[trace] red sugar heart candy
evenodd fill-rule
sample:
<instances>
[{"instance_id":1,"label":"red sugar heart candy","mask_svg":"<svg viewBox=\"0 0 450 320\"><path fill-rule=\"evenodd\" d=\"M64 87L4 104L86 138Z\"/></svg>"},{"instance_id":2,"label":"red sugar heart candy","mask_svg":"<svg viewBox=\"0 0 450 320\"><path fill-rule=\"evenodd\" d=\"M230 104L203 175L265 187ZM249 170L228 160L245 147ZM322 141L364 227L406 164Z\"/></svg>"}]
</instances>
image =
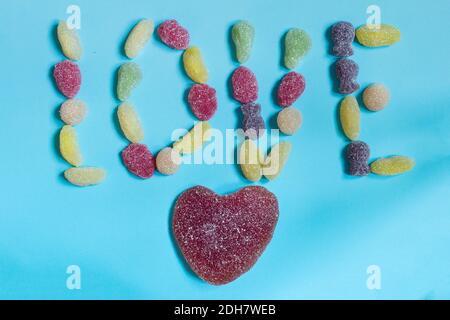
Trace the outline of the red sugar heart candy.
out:
<instances>
[{"instance_id":1,"label":"red sugar heart candy","mask_svg":"<svg viewBox=\"0 0 450 320\"><path fill-rule=\"evenodd\" d=\"M241 66L235 70L233 74L231 79L233 91L233 95L236 100L244 104L250 103L256 101L258 97L258 85L257 80L255 75L249 68Z\"/></svg>"},{"instance_id":2,"label":"red sugar heart candy","mask_svg":"<svg viewBox=\"0 0 450 320\"><path fill-rule=\"evenodd\" d=\"M131 144L123 150L121 155L124 164L127 169L133 174L143 179L147 179L152 177L154 173L155 169L155 160L152 154L149 150L146 145L142 144Z\"/></svg>"},{"instance_id":3,"label":"red sugar heart candy","mask_svg":"<svg viewBox=\"0 0 450 320\"><path fill-rule=\"evenodd\" d=\"M216 90L206 84L194 84L191 88L188 95L188 101L192 111L197 118L202 121L210 120L215 113L217 109L217 105Z\"/></svg>"},{"instance_id":4,"label":"red sugar heart candy","mask_svg":"<svg viewBox=\"0 0 450 320\"><path fill-rule=\"evenodd\" d=\"M68 98L72 98L76 96L80 89L81 83L81 73L78 65L68 60L65 60L55 65L53 72L53 75L57 86L61 93Z\"/></svg>"},{"instance_id":5,"label":"red sugar heart candy","mask_svg":"<svg viewBox=\"0 0 450 320\"><path fill-rule=\"evenodd\" d=\"M292 106L295 101L302 95L305 89L305 81L304 77L300 74L295 72L290 72L282 79L278 88L277 97L277 101L279 105L283 107L287 107Z\"/></svg>"},{"instance_id":6,"label":"red sugar heart candy","mask_svg":"<svg viewBox=\"0 0 450 320\"><path fill-rule=\"evenodd\" d=\"M279 212L278 202L274 194L260 186L252 186L241 189L235 193L223 196L218 195L209 189L201 186L196 186L184 192L177 200L174 209L172 226L174 235L180 249L186 260L192 269L200 278L213 285L222 285L233 281L246 272L254 265L269 243L271 239L278 220Z\"/></svg>"}]
</instances>

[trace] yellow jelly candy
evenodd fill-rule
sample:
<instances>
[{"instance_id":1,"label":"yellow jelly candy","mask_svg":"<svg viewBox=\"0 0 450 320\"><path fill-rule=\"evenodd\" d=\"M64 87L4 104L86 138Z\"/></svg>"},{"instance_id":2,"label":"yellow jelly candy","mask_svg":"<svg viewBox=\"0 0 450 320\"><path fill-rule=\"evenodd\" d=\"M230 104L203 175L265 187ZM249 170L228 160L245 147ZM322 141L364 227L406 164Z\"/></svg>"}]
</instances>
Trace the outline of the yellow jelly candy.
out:
<instances>
[{"instance_id":1,"label":"yellow jelly candy","mask_svg":"<svg viewBox=\"0 0 450 320\"><path fill-rule=\"evenodd\" d=\"M204 64L202 56L199 48L194 46L189 48L184 52L183 59L184 67L187 74L193 81L202 84L208 82L208 72Z\"/></svg>"},{"instance_id":2,"label":"yellow jelly candy","mask_svg":"<svg viewBox=\"0 0 450 320\"><path fill-rule=\"evenodd\" d=\"M106 178L106 173L104 169L93 167L80 167L76 168L71 168L65 171L64 174L65 178L71 183L77 186L81 187L95 185L100 183Z\"/></svg>"},{"instance_id":3,"label":"yellow jelly candy","mask_svg":"<svg viewBox=\"0 0 450 320\"><path fill-rule=\"evenodd\" d=\"M62 156L66 161L72 165L77 167L82 164L82 158L75 129L72 126L66 125L60 130L60 151Z\"/></svg>"},{"instance_id":4,"label":"yellow jelly candy","mask_svg":"<svg viewBox=\"0 0 450 320\"><path fill-rule=\"evenodd\" d=\"M239 162L243 175L249 180L253 182L259 181L262 177L262 168L264 161L263 157L254 141L248 139L243 142L240 148L239 153Z\"/></svg>"},{"instance_id":5,"label":"yellow jelly candy","mask_svg":"<svg viewBox=\"0 0 450 320\"><path fill-rule=\"evenodd\" d=\"M351 140L356 140L360 133L360 109L357 101L355 97L351 96L347 96L342 100L340 108L340 118L341 126L345 135Z\"/></svg>"},{"instance_id":6,"label":"yellow jelly candy","mask_svg":"<svg viewBox=\"0 0 450 320\"><path fill-rule=\"evenodd\" d=\"M131 59L137 57L148 41L153 33L154 29L154 25L153 20L143 19L134 26L129 35L125 43L125 53L127 57Z\"/></svg>"},{"instance_id":7,"label":"yellow jelly candy","mask_svg":"<svg viewBox=\"0 0 450 320\"><path fill-rule=\"evenodd\" d=\"M133 143L137 143L141 142L144 138L144 133L138 116L133 106L126 102L119 106L117 113L119 121L120 126L125 136L129 141Z\"/></svg>"},{"instance_id":8,"label":"yellow jelly candy","mask_svg":"<svg viewBox=\"0 0 450 320\"><path fill-rule=\"evenodd\" d=\"M265 161L263 169L263 173L266 178L270 180L276 179L281 172L283 168L286 163L292 148L291 143L287 142L282 142L272 147L272 149Z\"/></svg>"},{"instance_id":9,"label":"yellow jelly candy","mask_svg":"<svg viewBox=\"0 0 450 320\"><path fill-rule=\"evenodd\" d=\"M207 121L203 122L199 122L182 138L178 141L173 144L173 149L177 151L181 154L189 154L193 153L197 150L202 147L204 143L211 139L211 127Z\"/></svg>"},{"instance_id":10,"label":"yellow jelly candy","mask_svg":"<svg viewBox=\"0 0 450 320\"><path fill-rule=\"evenodd\" d=\"M400 30L393 26L385 24L382 24L377 27L365 25L360 27L356 30L356 37L359 43L365 46L370 47L376 47L389 46L396 43L400 41L401 35Z\"/></svg>"},{"instance_id":11,"label":"yellow jelly candy","mask_svg":"<svg viewBox=\"0 0 450 320\"><path fill-rule=\"evenodd\" d=\"M75 29L70 29L65 21L60 21L57 27L57 37L64 55L68 58L74 60L79 60L81 57L83 52L80 40L77 34Z\"/></svg>"},{"instance_id":12,"label":"yellow jelly candy","mask_svg":"<svg viewBox=\"0 0 450 320\"><path fill-rule=\"evenodd\" d=\"M370 168L371 166L371 172L379 175L386 176L392 176L404 173L413 169L415 165L415 161L409 157L401 156L391 156L393 157L381 158L371 163Z\"/></svg>"}]
</instances>

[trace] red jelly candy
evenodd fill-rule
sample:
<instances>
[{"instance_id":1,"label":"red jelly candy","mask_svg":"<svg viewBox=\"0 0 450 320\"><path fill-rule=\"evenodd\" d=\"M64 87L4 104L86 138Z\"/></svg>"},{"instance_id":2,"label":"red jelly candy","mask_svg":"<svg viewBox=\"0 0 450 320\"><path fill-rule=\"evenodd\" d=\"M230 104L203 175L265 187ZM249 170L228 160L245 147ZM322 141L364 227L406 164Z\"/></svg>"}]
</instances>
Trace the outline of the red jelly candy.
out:
<instances>
[{"instance_id":1,"label":"red jelly candy","mask_svg":"<svg viewBox=\"0 0 450 320\"><path fill-rule=\"evenodd\" d=\"M72 98L76 96L80 89L81 83L81 73L78 65L68 60L66 60L55 65L53 73L54 78L57 86L61 93L68 98Z\"/></svg>"},{"instance_id":2,"label":"red jelly candy","mask_svg":"<svg viewBox=\"0 0 450 320\"><path fill-rule=\"evenodd\" d=\"M257 186L246 187L233 194L221 196L202 186L197 186L186 191L179 197L175 204L173 216L173 232L179 247L186 260L194 272L202 279L213 285L223 285L236 279L251 268L262 254L271 239L278 220L279 213L278 202L274 194L263 187Z\"/></svg>"},{"instance_id":3,"label":"red jelly candy","mask_svg":"<svg viewBox=\"0 0 450 320\"><path fill-rule=\"evenodd\" d=\"M212 118L215 113L217 109L217 105L216 90L213 88L205 84L194 84L191 88L188 95L188 102L190 106L192 111L197 118L202 121L206 121Z\"/></svg>"},{"instance_id":4,"label":"red jelly candy","mask_svg":"<svg viewBox=\"0 0 450 320\"><path fill-rule=\"evenodd\" d=\"M278 104L283 107L287 107L292 106L295 101L302 95L305 89L305 81L304 77L300 74L295 72L290 72L282 79L278 88L277 97Z\"/></svg>"},{"instance_id":5,"label":"red jelly candy","mask_svg":"<svg viewBox=\"0 0 450 320\"><path fill-rule=\"evenodd\" d=\"M152 154L148 149L146 145L140 144L131 144L122 151L122 159L124 164L129 171L140 178L147 179L152 177L154 173L155 169L155 160Z\"/></svg>"},{"instance_id":6,"label":"red jelly candy","mask_svg":"<svg viewBox=\"0 0 450 320\"><path fill-rule=\"evenodd\" d=\"M249 69L245 67L241 66L235 70L232 76L232 81L233 95L236 100L244 104L250 103L256 101L258 97L258 85L256 77L253 72Z\"/></svg>"},{"instance_id":7,"label":"red jelly candy","mask_svg":"<svg viewBox=\"0 0 450 320\"><path fill-rule=\"evenodd\" d=\"M190 37L188 31L184 28L175 20L167 20L161 24L158 28L157 32L159 36L163 43L172 48L180 50L185 50L189 45Z\"/></svg>"}]
</instances>

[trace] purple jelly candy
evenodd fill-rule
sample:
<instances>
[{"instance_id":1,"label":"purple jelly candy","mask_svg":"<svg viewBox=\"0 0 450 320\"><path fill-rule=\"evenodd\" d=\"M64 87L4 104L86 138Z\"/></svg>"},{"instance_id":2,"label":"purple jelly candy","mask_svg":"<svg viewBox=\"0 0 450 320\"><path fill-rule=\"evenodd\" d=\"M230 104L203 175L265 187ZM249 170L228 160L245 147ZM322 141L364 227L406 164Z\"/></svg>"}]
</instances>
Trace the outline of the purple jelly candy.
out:
<instances>
[{"instance_id":1,"label":"purple jelly candy","mask_svg":"<svg viewBox=\"0 0 450 320\"><path fill-rule=\"evenodd\" d=\"M351 143L347 146L346 153L346 157L348 164L348 173L353 176L367 176L370 172L370 168L368 162L370 155L370 151L369 146L365 143L361 141L356 141Z\"/></svg>"},{"instance_id":2,"label":"purple jelly candy","mask_svg":"<svg viewBox=\"0 0 450 320\"><path fill-rule=\"evenodd\" d=\"M251 139L255 140L259 137L263 135L265 131L265 124L263 119L261 116L261 106L256 103L249 103L241 106L241 110L243 115L242 128L246 136Z\"/></svg>"},{"instance_id":3,"label":"purple jelly candy","mask_svg":"<svg viewBox=\"0 0 450 320\"><path fill-rule=\"evenodd\" d=\"M354 40L355 36L355 30L352 24L348 22L338 22L332 27L331 36L334 45L332 50L334 55L340 57L348 57L353 55L353 51L352 44Z\"/></svg>"},{"instance_id":4,"label":"purple jelly candy","mask_svg":"<svg viewBox=\"0 0 450 320\"><path fill-rule=\"evenodd\" d=\"M344 58L337 61L335 66L336 70L336 76L339 82L339 86L338 91L342 94L350 94L358 90L360 87L356 80L359 72L359 68L357 63L350 59Z\"/></svg>"}]
</instances>

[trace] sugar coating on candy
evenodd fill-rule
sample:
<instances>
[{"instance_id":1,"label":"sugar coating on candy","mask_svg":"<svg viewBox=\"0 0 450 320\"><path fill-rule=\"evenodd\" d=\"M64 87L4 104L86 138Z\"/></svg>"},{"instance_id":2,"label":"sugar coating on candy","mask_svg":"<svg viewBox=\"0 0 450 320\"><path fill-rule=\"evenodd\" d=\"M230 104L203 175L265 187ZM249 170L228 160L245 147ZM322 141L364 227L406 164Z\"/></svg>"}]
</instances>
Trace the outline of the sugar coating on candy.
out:
<instances>
[{"instance_id":1,"label":"sugar coating on candy","mask_svg":"<svg viewBox=\"0 0 450 320\"><path fill-rule=\"evenodd\" d=\"M233 93L234 98L238 101L244 104L250 103L256 101L258 97L258 85L256 77L254 73L247 67L241 66L235 70L231 78Z\"/></svg>"},{"instance_id":2,"label":"sugar coating on candy","mask_svg":"<svg viewBox=\"0 0 450 320\"><path fill-rule=\"evenodd\" d=\"M66 125L60 130L59 140L60 152L63 158L70 164L76 167L82 165L83 160L79 146L77 136L75 129L72 126Z\"/></svg>"},{"instance_id":3,"label":"sugar coating on candy","mask_svg":"<svg viewBox=\"0 0 450 320\"><path fill-rule=\"evenodd\" d=\"M211 127L207 121L198 122L185 136L184 135L181 139L174 143L173 148L175 150L181 154L192 154L203 146L204 142L205 143L211 139Z\"/></svg>"},{"instance_id":4,"label":"sugar coating on candy","mask_svg":"<svg viewBox=\"0 0 450 320\"><path fill-rule=\"evenodd\" d=\"M136 24L130 32L125 43L125 53L128 58L132 59L138 56L149 40L154 30L154 24L152 20L147 19L143 19Z\"/></svg>"},{"instance_id":5,"label":"sugar coating on candy","mask_svg":"<svg viewBox=\"0 0 450 320\"><path fill-rule=\"evenodd\" d=\"M263 173L266 178L271 181L275 179L279 176L287 161L289 156L292 149L292 144L288 142L282 142L272 147L271 151L265 160L263 168Z\"/></svg>"},{"instance_id":6,"label":"sugar coating on candy","mask_svg":"<svg viewBox=\"0 0 450 320\"><path fill-rule=\"evenodd\" d=\"M181 162L181 157L179 152L169 147L168 147L161 150L158 154L156 158L156 167L158 171L162 174L167 175L171 175L176 173L179 169Z\"/></svg>"},{"instance_id":7,"label":"sugar coating on candy","mask_svg":"<svg viewBox=\"0 0 450 320\"><path fill-rule=\"evenodd\" d=\"M188 48L190 39L189 32L183 27L175 20L168 20L159 25L157 32L162 42L168 46L174 49L183 50Z\"/></svg>"},{"instance_id":8,"label":"sugar coating on candy","mask_svg":"<svg viewBox=\"0 0 450 320\"><path fill-rule=\"evenodd\" d=\"M374 112L383 110L388 104L390 100L390 93L386 86L382 84L372 84L364 90L363 95L363 102L367 109Z\"/></svg>"},{"instance_id":9,"label":"sugar coating on candy","mask_svg":"<svg viewBox=\"0 0 450 320\"><path fill-rule=\"evenodd\" d=\"M255 33L254 27L250 23L246 21L240 21L234 25L232 29L232 39L235 47L236 53L236 58L240 64L245 63L249 59L253 45Z\"/></svg>"},{"instance_id":10,"label":"sugar coating on candy","mask_svg":"<svg viewBox=\"0 0 450 320\"><path fill-rule=\"evenodd\" d=\"M356 141L349 144L346 149L346 157L348 165L348 173L353 176L367 176L370 172L370 168L368 162L370 155L370 151L369 146L365 143L361 141Z\"/></svg>"},{"instance_id":11,"label":"sugar coating on candy","mask_svg":"<svg viewBox=\"0 0 450 320\"><path fill-rule=\"evenodd\" d=\"M151 178L153 176L155 169L155 160L152 154L149 150L147 146L143 144L131 144L123 150L121 154L123 162L128 171L140 178L145 179Z\"/></svg>"},{"instance_id":12,"label":"sugar coating on candy","mask_svg":"<svg viewBox=\"0 0 450 320\"><path fill-rule=\"evenodd\" d=\"M243 115L242 122L242 129L244 132L245 136L251 139L255 140L261 136L264 135L266 127L263 119L261 115L261 106L256 103L249 103L241 106L241 111Z\"/></svg>"},{"instance_id":13,"label":"sugar coating on candy","mask_svg":"<svg viewBox=\"0 0 450 320\"><path fill-rule=\"evenodd\" d=\"M75 168L70 168L64 172L64 177L71 183L76 186L83 187L95 185L100 184L104 180L106 176L106 172L104 169L95 167L79 167Z\"/></svg>"},{"instance_id":14,"label":"sugar coating on candy","mask_svg":"<svg viewBox=\"0 0 450 320\"><path fill-rule=\"evenodd\" d=\"M77 33L75 28L70 29L66 21L60 21L57 27L57 37L61 47L63 54L68 58L72 60L79 60L81 57L83 52L80 40Z\"/></svg>"},{"instance_id":15,"label":"sugar coating on candy","mask_svg":"<svg viewBox=\"0 0 450 320\"><path fill-rule=\"evenodd\" d=\"M369 25L365 25L360 27L356 30L356 37L359 43L365 46L370 47L378 47L389 46L394 44L400 41L401 37L401 33L399 29L394 26L385 24L377 25Z\"/></svg>"},{"instance_id":16,"label":"sugar coating on candy","mask_svg":"<svg viewBox=\"0 0 450 320\"><path fill-rule=\"evenodd\" d=\"M284 61L286 68L291 69L296 68L299 63L304 57L310 51L312 44L311 38L309 36L303 29L293 28L288 31L285 37L285 54Z\"/></svg>"},{"instance_id":17,"label":"sugar coating on candy","mask_svg":"<svg viewBox=\"0 0 450 320\"><path fill-rule=\"evenodd\" d=\"M125 102L120 105L117 111L118 118L121 129L125 136L129 141L133 143L137 143L141 142L144 138L144 134L139 117L134 108L130 103Z\"/></svg>"},{"instance_id":18,"label":"sugar coating on candy","mask_svg":"<svg viewBox=\"0 0 450 320\"><path fill-rule=\"evenodd\" d=\"M340 107L340 121L343 131L347 138L351 140L355 140L359 137L360 131L360 110L358 102L354 96L346 96L342 101Z\"/></svg>"},{"instance_id":19,"label":"sugar coating on candy","mask_svg":"<svg viewBox=\"0 0 450 320\"><path fill-rule=\"evenodd\" d=\"M223 285L233 281L243 274L250 270L260 257L271 240L278 220L279 212L278 202L274 194L263 187L257 186L246 187L232 194L221 196L202 186L197 186L186 191L180 195L175 204L172 225L174 237L182 253L190 267L200 278L213 285Z\"/></svg>"},{"instance_id":20,"label":"sugar coating on candy","mask_svg":"<svg viewBox=\"0 0 450 320\"><path fill-rule=\"evenodd\" d=\"M262 167L264 163L264 158L259 149L254 141L247 139L241 144L239 151L239 162L242 172L246 179L250 181L255 182L259 181L262 177Z\"/></svg>"},{"instance_id":21,"label":"sugar coating on candy","mask_svg":"<svg viewBox=\"0 0 450 320\"><path fill-rule=\"evenodd\" d=\"M336 76L339 82L339 86L338 91L342 94L350 94L358 90L361 86L357 83L356 79L359 73L359 66L351 59L344 58L337 61L335 67L336 72Z\"/></svg>"},{"instance_id":22,"label":"sugar coating on candy","mask_svg":"<svg viewBox=\"0 0 450 320\"><path fill-rule=\"evenodd\" d=\"M200 50L198 47L192 46L185 50L183 57L183 62L185 71L188 76L195 82L202 84L208 82L208 71L203 61L203 58Z\"/></svg>"},{"instance_id":23,"label":"sugar coating on candy","mask_svg":"<svg viewBox=\"0 0 450 320\"><path fill-rule=\"evenodd\" d=\"M217 105L216 90L206 84L194 84L191 88L188 95L188 102L190 106L192 111L197 118L202 121L206 121L212 118L215 113L217 109Z\"/></svg>"},{"instance_id":24,"label":"sugar coating on candy","mask_svg":"<svg viewBox=\"0 0 450 320\"><path fill-rule=\"evenodd\" d=\"M68 98L72 98L76 96L80 89L81 83L81 73L78 65L68 60L65 60L55 65L53 72L54 79L59 90L62 94Z\"/></svg>"},{"instance_id":25,"label":"sugar coating on candy","mask_svg":"<svg viewBox=\"0 0 450 320\"><path fill-rule=\"evenodd\" d=\"M62 104L59 111L60 116L62 121L68 125L74 126L80 124L84 119L87 113L87 109L86 105L83 101L76 99L69 99Z\"/></svg>"},{"instance_id":26,"label":"sugar coating on candy","mask_svg":"<svg viewBox=\"0 0 450 320\"><path fill-rule=\"evenodd\" d=\"M305 89L305 81L304 77L300 74L295 72L291 72L284 76L279 85L277 92L277 101L280 106L284 107L288 107L292 105L303 93Z\"/></svg>"},{"instance_id":27,"label":"sugar coating on candy","mask_svg":"<svg viewBox=\"0 0 450 320\"><path fill-rule=\"evenodd\" d=\"M292 135L296 133L300 128L302 124L302 115L300 111L295 108L291 106L292 107L285 108L278 113L277 120L278 127L282 133L288 135Z\"/></svg>"},{"instance_id":28,"label":"sugar coating on candy","mask_svg":"<svg viewBox=\"0 0 450 320\"><path fill-rule=\"evenodd\" d=\"M333 44L333 48L332 49L333 55L340 57L348 57L353 55L353 51L352 44L354 40L355 36L355 28L351 23L342 21L337 23L333 25L331 32L331 36Z\"/></svg>"},{"instance_id":29,"label":"sugar coating on candy","mask_svg":"<svg viewBox=\"0 0 450 320\"><path fill-rule=\"evenodd\" d=\"M371 172L378 175L387 176L392 176L402 174L409 171L413 169L415 165L415 161L411 158L404 156L392 156L390 157L382 158L378 159L371 163L370 168L371 166Z\"/></svg>"},{"instance_id":30,"label":"sugar coating on candy","mask_svg":"<svg viewBox=\"0 0 450 320\"><path fill-rule=\"evenodd\" d=\"M120 101L124 101L128 99L131 95L132 91L139 85L142 80L142 73L141 69L138 64L132 62L128 62L121 65L118 71L117 86L117 96Z\"/></svg>"}]
</instances>

